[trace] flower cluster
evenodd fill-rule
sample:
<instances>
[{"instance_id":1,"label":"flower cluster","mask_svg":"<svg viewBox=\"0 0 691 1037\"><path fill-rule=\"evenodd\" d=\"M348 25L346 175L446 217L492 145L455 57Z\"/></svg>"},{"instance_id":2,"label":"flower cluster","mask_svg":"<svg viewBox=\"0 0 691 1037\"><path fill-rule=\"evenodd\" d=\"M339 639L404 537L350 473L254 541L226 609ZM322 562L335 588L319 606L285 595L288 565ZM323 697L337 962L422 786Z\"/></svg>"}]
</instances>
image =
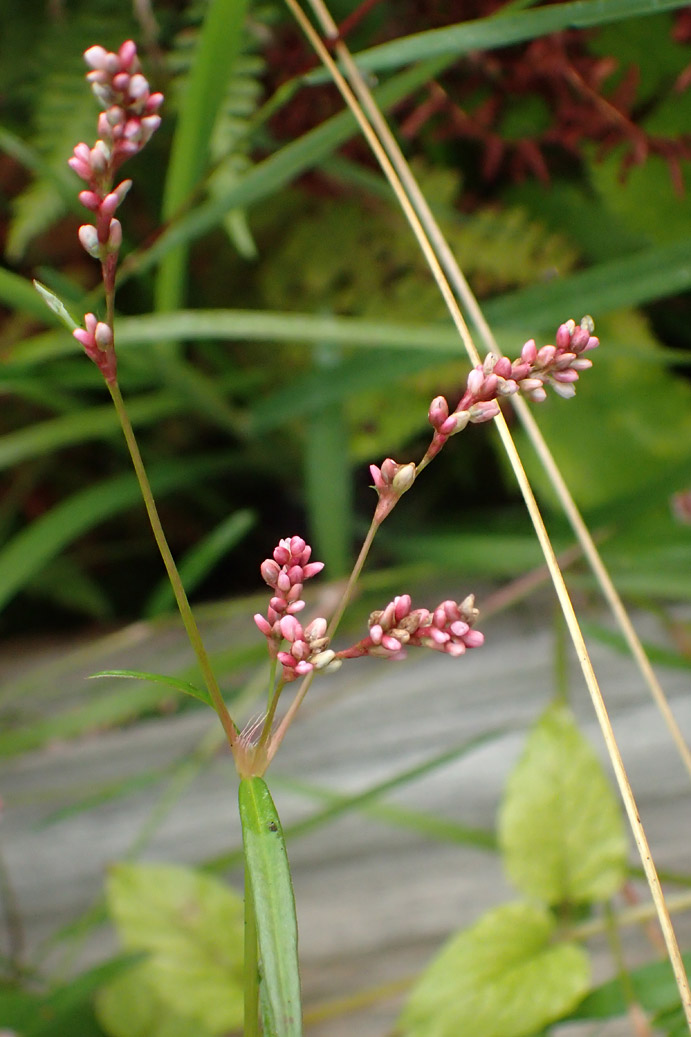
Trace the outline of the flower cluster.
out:
<instances>
[{"instance_id":1,"label":"flower cluster","mask_svg":"<svg viewBox=\"0 0 691 1037\"><path fill-rule=\"evenodd\" d=\"M464 393L453 412L444 396L438 396L429 404L428 419L434 430L433 438L422 461L416 467L413 463L401 464L388 457L380 467L371 464L370 470L379 499L374 521L379 524L391 511L404 492L411 487L417 475L439 452L450 437L471 425L487 422L499 414L499 398L519 393L537 403L546 399L546 385L550 385L561 397L568 398L575 395L575 383L579 377L579 372L592 366L592 361L582 354L599 346L599 340L592 334L594 327L591 317L584 317L579 326L571 319L557 329L554 345L546 345L538 349L534 340L526 342L519 357L514 361L490 354L469 373Z\"/></svg>"},{"instance_id":2,"label":"flower cluster","mask_svg":"<svg viewBox=\"0 0 691 1037\"><path fill-rule=\"evenodd\" d=\"M427 647L454 656L461 656L467 649L482 646L484 635L473 628L478 616L472 594L460 603L449 600L443 602L432 611L422 608L413 609L410 595L399 595L382 610L373 612L369 619L369 635L349 648L336 652L330 647L326 619L319 617L303 628L296 616L305 604L301 597L303 581L321 571L323 563L309 561L311 549L302 538L294 536L280 541L271 558L262 563L261 574L274 593L266 616L255 614L254 622L267 639L270 655L282 664L282 681L291 682L314 671L333 672L346 659L372 655L396 660L404 658L408 647Z\"/></svg>"},{"instance_id":3,"label":"flower cluster","mask_svg":"<svg viewBox=\"0 0 691 1037\"><path fill-rule=\"evenodd\" d=\"M83 55L91 71L86 75L96 97L103 107L98 118L99 138L91 149L85 142L75 146L69 165L88 186L79 195L80 202L93 214L94 223L81 225L78 233L80 242L88 254L101 262L106 295L111 310L118 254L122 241L122 226L114 214L130 189L132 181L126 179L115 185L115 174L124 161L142 149L162 121L157 113L163 101L163 94L151 93L147 79L141 74L135 43L126 40L115 54L99 46L92 46ZM111 325L98 321L93 313L85 316L85 330L77 329L74 335L111 385L116 380L116 360Z\"/></svg>"},{"instance_id":4,"label":"flower cluster","mask_svg":"<svg viewBox=\"0 0 691 1037\"><path fill-rule=\"evenodd\" d=\"M107 382L112 385L116 380L117 369L112 328L108 324L98 321L94 314L89 313L85 315L85 329L76 329L72 332L74 337L83 347L88 357L98 366Z\"/></svg>"},{"instance_id":5,"label":"flower cluster","mask_svg":"<svg viewBox=\"0 0 691 1037\"><path fill-rule=\"evenodd\" d=\"M327 620L320 618L314 620L304 629L294 615L306 606L301 597L304 581L318 574L324 568L324 563L310 561L312 548L299 536L291 536L280 540L271 558L264 560L260 569L263 579L273 591L266 616L255 614L254 621L267 640L271 656L277 658L283 666L283 680L289 682L306 675L314 669L323 669L334 661L334 653L328 649L329 640L326 636ZM285 640L289 645L288 650L280 651L281 643Z\"/></svg>"},{"instance_id":6,"label":"flower cluster","mask_svg":"<svg viewBox=\"0 0 691 1037\"><path fill-rule=\"evenodd\" d=\"M520 392L534 402L542 402L546 397L545 384L550 384L561 397L569 398L575 395L575 383L579 377L579 372L592 366L592 361L581 354L598 347L600 341L592 334L593 328L592 320L586 316L578 327L572 319L558 327L554 345L546 345L538 349L534 340L526 342L519 357L512 362L506 357L487 356L483 364L475 367L469 374L465 391L454 412L450 413L448 403L443 396L436 397L430 406L428 417L437 434L445 439L465 428L468 424L488 421L499 413L498 398Z\"/></svg>"},{"instance_id":7,"label":"flower cluster","mask_svg":"<svg viewBox=\"0 0 691 1037\"><path fill-rule=\"evenodd\" d=\"M114 214L131 186L131 180L124 180L113 188L116 171L124 161L140 151L162 122L157 112L163 101L162 93L151 93L148 82L141 72L135 45L132 41L125 41L117 53L109 52L100 46L93 46L84 53L84 58L91 71L86 76L97 99L103 106L98 119L99 138L91 149L84 143L77 144L68 165L89 185L79 196L81 203L94 214L95 224L80 226L79 237L82 245L90 255L104 262L108 256L118 252L122 239L122 228Z\"/></svg>"},{"instance_id":8,"label":"flower cluster","mask_svg":"<svg viewBox=\"0 0 691 1037\"><path fill-rule=\"evenodd\" d=\"M474 604L474 595L469 595L460 603L450 600L443 601L431 612L424 608L413 609L410 595L405 594L394 598L383 610L373 612L368 619L369 635L350 648L336 654L337 659L353 658L365 655L373 655L395 660L405 658L407 647L427 647L455 657L465 654L467 649L479 647L484 643L484 635L473 628L479 614Z\"/></svg>"}]
</instances>

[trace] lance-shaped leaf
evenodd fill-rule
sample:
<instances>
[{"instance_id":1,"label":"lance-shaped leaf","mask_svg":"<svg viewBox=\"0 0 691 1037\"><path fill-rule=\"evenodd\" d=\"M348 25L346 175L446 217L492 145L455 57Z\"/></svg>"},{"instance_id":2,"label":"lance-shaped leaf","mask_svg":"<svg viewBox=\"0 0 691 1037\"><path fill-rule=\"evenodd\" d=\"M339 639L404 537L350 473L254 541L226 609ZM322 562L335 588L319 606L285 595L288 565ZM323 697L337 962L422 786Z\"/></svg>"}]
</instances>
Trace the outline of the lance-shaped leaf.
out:
<instances>
[{"instance_id":1,"label":"lance-shaped leaf","mask_svg":"<svg viewBox=\"0 0 691 1037\"><path fill-rule=\"evenodd\" d=\"M524 753L509 779L499 821L499 839L508 875L522 892L550 904L566 902L585 903L606 899L620 888L626 877L627 841L618 802L595 753L580 732L569 710L562 705L552 704L530 734Z\"/></svg>"},{"instance_id":2,"label":"lance-shaped leaf","mask_svg":"<svg viewBox=\"0 0 691 1037\"><path fill-rule=\"evenodd\" d=\"M262 1014L266 1032L285 1037L299 1037L302 1032L299 970L297 952L297 925L293 890L281 824L266 783L258 776L240 781L239 801L245 860L254 902L262 984Z\"/></svg>"}]
</instances>

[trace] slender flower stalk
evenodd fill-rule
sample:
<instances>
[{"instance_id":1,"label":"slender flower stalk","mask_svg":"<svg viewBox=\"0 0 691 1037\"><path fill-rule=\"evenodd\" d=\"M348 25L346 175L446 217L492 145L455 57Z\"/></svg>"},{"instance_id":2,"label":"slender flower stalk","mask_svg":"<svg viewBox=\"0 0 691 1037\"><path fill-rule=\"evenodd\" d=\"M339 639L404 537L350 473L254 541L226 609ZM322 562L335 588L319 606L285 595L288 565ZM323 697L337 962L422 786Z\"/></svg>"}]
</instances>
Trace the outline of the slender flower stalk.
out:
<instances>
[{"instance_id":1,"label":"slender flower stalk","mask_svg":"<svg viewBox=\"0 0 691 1037\"><path fill-rule=\"evenodd\" d=\"M160 124L159 109L163 101L162 93L152 92L141 70L134 41L125 41L116 54L98 46L90 47L83 55L90 70L87 76L94 94L103 107L98 118L99 138L92 147L80 142L74 149L69 165L88 186L78 194L80 201L93 215L94 223L81 225L77 236L86 252L100 262L106 302L105 320L99 320L94 313L85 314L84 325L72 333L102 373L112 399L128 448L154 536L171 584L179 611L210 696L231 748L237 745L239 736L222 696L161 523L146 472L118 384L114 326L114 308L116 273L123 228L114 214L132 187L132 180L115 181L120 166L144 147Z\"/></svg>"}]
</instances>

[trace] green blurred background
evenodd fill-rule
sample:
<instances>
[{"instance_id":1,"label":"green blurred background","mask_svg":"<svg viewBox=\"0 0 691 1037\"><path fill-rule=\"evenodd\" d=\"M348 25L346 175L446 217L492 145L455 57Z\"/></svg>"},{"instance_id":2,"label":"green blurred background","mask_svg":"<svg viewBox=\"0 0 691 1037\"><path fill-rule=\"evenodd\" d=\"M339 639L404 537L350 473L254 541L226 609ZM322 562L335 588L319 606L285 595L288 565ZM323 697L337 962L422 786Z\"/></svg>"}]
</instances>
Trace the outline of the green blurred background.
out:
<instances>
[{"instance_id":1,"label":"green blurred background","mask_svg":"<svg viewBox=\"0 0 691 1037\"><path fill-rule=\"evenodd\" d=\"M85 84L81 51L97 42L114 49L128 36L137 40L148 80L166 95L163 126L148 148L124 170L135 182L122 212L125 240L118 295L120 380L160 504L163 520L194 600L225 597L259 589L257 568L279 536L301 532L335 578L346 573L374 508L369 462L419 460L428 442L427 406L440 392L456 403L468 366L418 249L384 181L334 91L317 72L308 47L279 3L223 1L124 4L117 0L5 1L0 21L0 177L3 265L0 271L0 631L20 634L116 623L169 610L171 603L114 415L99 374L35 295L28 279L36 276L63 298L76 319L101 305L98 267L77 244L79 182L65 164L76 141L94 141L97 107ZM551 398L534 412L627 600L645 604L683 600L691 595L691 530L686 492L691 487L690 326L691 310L691 16L680 5L596 0L538 8L522 3L384 0L357 14L357 4L344 0L332 5L355 52L374 48L365 62L428 198L507 355L516 356L527 337L547 343L562 320L592 313L602 343L572 402ZM473 426L450 444L380 533L371 565L507 579L540 564L539 552L493 429ZM519 428L515 430L559 548L572 540Z\"/></svg>"}]
</instances>

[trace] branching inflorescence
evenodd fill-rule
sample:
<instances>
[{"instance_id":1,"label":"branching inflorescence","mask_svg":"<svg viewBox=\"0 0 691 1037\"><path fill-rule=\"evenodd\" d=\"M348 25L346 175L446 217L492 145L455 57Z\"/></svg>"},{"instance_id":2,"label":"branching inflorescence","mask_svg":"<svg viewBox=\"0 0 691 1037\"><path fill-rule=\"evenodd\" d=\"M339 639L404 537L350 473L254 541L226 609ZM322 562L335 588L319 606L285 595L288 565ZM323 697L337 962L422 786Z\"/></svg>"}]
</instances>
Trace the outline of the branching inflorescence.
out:
<instances>
[{"instance_id":1,"label":"branching inflorescence","mask_svg":"<svg viewBox=\"0 0 691 1037\"><path fill-rule=\"evenodd\" d=\"M271 559L266 559L261 566L262 577L274 592L266 616L255 614L255 623L267 639L270 655L282 664L282 682L288 682L320 672L333 672L344 660L370 655L395 660L405 658L407 647L427 647L455 657L484 644L484 635L473 627L479 615L472 594L459 603L445 600L432 611L413 607L409 594L397 596L384 609L373 612L369 618L369 635L345 650L333 651L327 632L327 620L320 616L303 628L295 614L305 608L301 595L304 580L320 572L324 563L310 562L311 549L301 537L293 536L280 541ZM582 355L598 346L591 317L584 317L579 326L571 319L558 328L554 343L539 349L533 339L525 343L517 360L490 355L469 373L465 390L453 412L444 396L434 398L427 414L435 433L421 463L399 463L388 457L380 467L371 464L370 469L378 499L371 530L378 528L419 474L441 450L449 438L473 423L484 423L499 415L499 398L519 393L536 403L544 401L548 384L563 398L573 397L579 372L592 366L592 360Z\"/></svg>"},{"instance_id":2,"label":"branching inflorescence","mask_svg":"<svg viewBox=\"0 0 691 1037\"><path fill-rule=\"evenodd\" d=\"M471 424L485 423L500 414L499 399L519 393L536 403L545 399L548 385L564 398L573 396L580 371L592 366L585 354L598 345L589 316L578 325L571 319L558 328L554 344L538 348L533 340L527 341L516 360L491 355L469 373L464 391L453 411L443 395L432 400L427 414L434 433L421 462L399 463L390 458L370 469L378 499L371 526L331 625L321 616L303 626L298 617L305 605L302 595L304 583L323 569L323 563L311 561L311 548L300 535L284 538L261 566L261 574L272 593L266 614L255 614L254 621L267 641L273 675L280 664L278 679L272 676L267 715L240 734L228 713L212 671L164 535L117 384L117 370L113 324L115 277L123 230L115 214L131 187L131 180L116 181L119 167L143 148L160 124L161 93L152 93L140 68L134 42L126 41L116 54L94 45L84 55L93 92L103 106L98 119L99 138L93 147L78 143L68 164L88 184L78 198L93 215L94 223L79 227L79 238L85 250L101 264L106 304L105 320L86 313L84 327L73 334L103 374L123 425L154 531L182 615L216 709L225 728L241 775L264 773L315 673L335 671L345 660L371 655L399 661L411 647L428 648L456 658L483 644L485 636L474 627L479 614L472 594L460 601L445 600L432 610L413 606L409 594L398 595L382 609L370 614L367 635L346 649L334 650L330 642L360 573L377 529L449 439ZM281 688L299 679L304 683L275 735L270 733Z\"/></svg>"}]
</instances>

